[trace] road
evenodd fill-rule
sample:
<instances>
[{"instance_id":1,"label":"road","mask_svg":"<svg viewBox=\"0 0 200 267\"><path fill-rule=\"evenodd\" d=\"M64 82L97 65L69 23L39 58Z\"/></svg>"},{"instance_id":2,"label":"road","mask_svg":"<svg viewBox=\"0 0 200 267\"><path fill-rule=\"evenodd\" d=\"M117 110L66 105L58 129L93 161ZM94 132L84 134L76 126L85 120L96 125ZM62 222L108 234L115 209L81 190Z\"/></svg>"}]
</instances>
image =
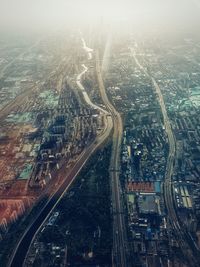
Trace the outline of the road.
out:
<instances>
[{"instance_id":1,"label":"road","mask_svg":"<svg viewBox=\"0 0 200 267\"><path fill-rule=\"evenodd\" d=\"M87 148L85 148L79 157L76 162L70 170L67 170L67 173L63 182L59 187L57 191L51 196L45 206L41 210L37 216L34 220L29 226L19 241L14 251L10 261L8 265L10 267L16 267L23 266L26 256L30 247L36 236L41 230L43 226L50 216L53 211L56 207L78 175L83 167L91 156L93 155L96 150L104 144L110 135L113 128L113 122L111 117L106 112L105 121L105 128Z\"/></svg>"},{"instance_id":2,"label":"road","mask_svg":"<svg viewBox=\"0 0 200 267\"><path fill-rule=\"evenodd\" d=\"M120 267L124 267L128 266L127 263L127 240L125 223L124 218L124 212L122 196L122 192L119 178L120 162L121 141L122 139L123 129L122 120L120 114L116 110L109 100L106 93L102 76L99 55L98 50L96 53L96 68L99 87L102 99L108 111L112 115L114 129L113 136L113 144L111 162L110 167L111 181L112 199L113 221L113 266Z\"/></svg>"},{"instance_id":3,"label":"road","mask_svg":"<svg viewBox=\"0 0 200 267\"><path fill-rule=\"evenodd\" d=\"M163 120L166 132L168 137L169 149L168 157L166 166L165 179L163 186L164 192L164 196L165 204L168 215L168 219L171 226L174 231L175 237L179 245L186 260L189 264L189 266L195 267L199 267L199 251L196 247L193 241L185 228L181 223L178 216L175 205L174 200L173 190L172 181L173 183L172 177L174 169L175 156L176 150L176 144L171 125L167 112L163 96L160 88L158 84L154 78L140 63L136 56L135 50L131 49L134 59L139 68L146 74L146 76L150 78L154 87L156 91L163 116Z\"/></svg>"},{"instance_id":4,"label":"road","mask_svg":"<svg viewBox=\"0 0 200 267\"><path fill-rule=\"evenodd\" d=\"M29 226L20 240L16 248L9 264L10 267L17 267L22 266L29 248L36 235L41 229L46 221L49 217L70 186L72 184L84 165L91 156L105 141L111 133L112 125L112 120L108 118L109 122L108 122L106 131L102 135L97 137L97 138L88 148L84 150L75 164L71 170L67 174L63 182L59 188L52 197L51 197L35 219L30 226Z\"/></svg>"}]
</instances>

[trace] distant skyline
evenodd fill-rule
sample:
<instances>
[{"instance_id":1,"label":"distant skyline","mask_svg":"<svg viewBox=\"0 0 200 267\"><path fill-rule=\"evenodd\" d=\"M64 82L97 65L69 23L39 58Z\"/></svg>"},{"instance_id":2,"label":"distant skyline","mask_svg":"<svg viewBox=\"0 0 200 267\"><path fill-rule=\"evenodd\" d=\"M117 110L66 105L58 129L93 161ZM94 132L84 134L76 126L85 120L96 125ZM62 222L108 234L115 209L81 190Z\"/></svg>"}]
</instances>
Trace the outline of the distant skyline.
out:
<instances>
[{"instance_id":1,"label":"distant skyline","mask_svg":"<svg viewBox=\"0 0 200 267\"><path fill-rule=\"evenodd\" d=\"M23 28L36 28L58 26L62 26L81 22L96 21L103 19L106 21L111 22L119 20L128 20L141 25L149 23L160 24L164 24L170 26L174 23L192 24L199 21L200 9L200 1L198 0L127 0L107 0L84 0L86 1L78 0L0 0L0 24L2 28L14 28L18 27Z\"/></svg>"}]
</instances>

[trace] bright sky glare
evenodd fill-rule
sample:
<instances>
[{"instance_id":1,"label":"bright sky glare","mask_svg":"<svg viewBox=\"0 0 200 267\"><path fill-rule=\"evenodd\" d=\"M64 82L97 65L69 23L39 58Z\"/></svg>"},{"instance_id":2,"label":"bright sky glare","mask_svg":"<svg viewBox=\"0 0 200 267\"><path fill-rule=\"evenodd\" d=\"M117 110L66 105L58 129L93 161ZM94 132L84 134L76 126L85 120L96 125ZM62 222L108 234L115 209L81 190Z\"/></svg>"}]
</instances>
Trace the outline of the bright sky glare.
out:
<instances>
[{"instance_id":1,"label":"bright sky glare","mask_svg":"<svg viewBox=\"0 0 200 267\"><path fill-rule=\"evenodd\" d=\"M58 25L63 25L74 22L91 21L95 21L103 19L109 22L123 20L132 20L133 22L146 23L150 23L155 20L158 23L180 21L185 21L185 23L189 23L200 18L200 9L197 8L200 4L199 0L0 0L0 25L4 27L11 26L29 26L36 27Z\"/></svg>"}]
</instances>

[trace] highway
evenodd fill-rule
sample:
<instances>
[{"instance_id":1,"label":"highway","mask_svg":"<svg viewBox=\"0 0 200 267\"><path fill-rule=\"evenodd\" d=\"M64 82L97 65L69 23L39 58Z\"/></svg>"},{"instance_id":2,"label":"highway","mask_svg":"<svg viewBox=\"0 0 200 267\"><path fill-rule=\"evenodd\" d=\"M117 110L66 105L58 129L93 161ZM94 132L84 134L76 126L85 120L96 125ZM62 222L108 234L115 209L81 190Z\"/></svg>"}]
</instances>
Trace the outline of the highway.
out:
<instances>
[{"instance_id":1,"label":"highway","mask_svg":"<svg viewBox=\"0 0 200 267\"><path fill-rule=\"evenodd\" d=\"M177 214L175 205L174 201L173 182L172 177L174 169L175 156L176 150L176 144L171 125L167 112L165 104L161 90L158 84L152 75L148 73L146 69L141 65L136 56L135 50L131 49L132 55L135 61L138 66L146 75L146 76L150 78L155 89L157 94L163 117L164 126L168 137L169 149L168 157L166 167L165 178L163 186L164 192L164 199L166 208L168 215L168 220L171 226L174 231L175 238L181 249L186 261L188 262L189 266L194 267L198 267L200 260L199 252L189 234L185 228L181 223Z\"/></svg>"},{"instance_id":2,"label":"highway","mask_svg":"<svg viewBox=\"0 0 200 267\"><path fill-rule=\"evenodd\" d=\"M38 232L40 231L44 224L66 192L74 181L77 176L87 161L91 156L105 141L111 133L112 126L112 122L111 118L107 125L106 131L100 136L98 136L96 140L89 146L84 150L72 168L67 174L63 182L53 196L52 195L46 204L35 219L27 229L20 240L13 254L10 262L8 266L13 267L17 267L22 266L30 246ZM109 116L108 119L109 121Z\"/></svg>"},{"instance_id":3,"label":"highway","mask_svg":"<svg viewBox=\"0 0 200 267\"><path fill-rule=\"evenodd\" d=\"M97 136L95 140L85 148L75 163L70 170L66 170L67 172L62 184L59 187L56 192L52 195L31 224L30 224L17 244L15 249L11 257L10 261L8 265L10 267L16 267L23 266L25 259L30 247L36 236L41 230L53 211L56 207L78 175L83 167L91 156L92 156L97 149L102 146L111 134L113 128L113 124L112 117L106 114L105 119L105 127L101 134Z\"/></svg>"},{"instance_id":4,"label":"highway","mask_svg":"<svg viewBox=\"0 0 200 267\"><path fill-rule=\"evenodd\" d=\"M122 196L121 192L122 192L119 178L120 162L120 158L121 142L122 138L123 130L122 120L120 114L116 110L109 100L106 93L102 76L99 55L98 50L96 53L96 68L99 87L102 99L108 111L112 115L114 129L113 136L113 144L111 161L110 168L111 181L112 199L113 223L113 256L112 254L113 262L113 266L120 267L124 267L128 266L127 263L127 240L125 223L124 218L124 212Z\"/></svg>"}]
</instances>

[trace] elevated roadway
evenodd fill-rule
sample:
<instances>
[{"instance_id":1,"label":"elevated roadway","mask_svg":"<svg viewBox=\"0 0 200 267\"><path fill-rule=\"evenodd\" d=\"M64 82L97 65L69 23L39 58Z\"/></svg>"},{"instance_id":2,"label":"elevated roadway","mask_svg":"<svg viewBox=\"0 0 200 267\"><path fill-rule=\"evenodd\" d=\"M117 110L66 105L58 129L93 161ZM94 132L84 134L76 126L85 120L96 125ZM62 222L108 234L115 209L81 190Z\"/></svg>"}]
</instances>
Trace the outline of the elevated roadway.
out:
<instances>
[{"instance_id":1,"label":"elevated roadway","mask_svg":"<svg viewBox=\"0 0 200 267\"><path fill-rule=\"evenodd\" d=\"M122 120L120 114L116 110L109 100L106 93L103 80L101 71L100 60L98 50L96 53L96 68L99 87L102 99L108 111L111 115L113 120L114 129L113 136L113 144L111 161L110 168L111 183L112 197L113 224L113 266L120 267L124 267L128 266L127 263L127 240L125 223L124 216L124 209L123 205L122 192L119 178L120 160L121 142L122 138L123 130Z\"/></svg>"},{"instance_id":2,"label":"elevated roadway","mask_svg":"<svg viewBox=\"0 0 200 267\"><path fill-rule=\"evenodd\" d=\"M110 135L112 131L113 127L113 121L111 116L105 116L105 127L103 131L96 138L96 139L85 148L74 164L70 169L71 170L66 170L66 175L64 178L63 182L59 187L55 193L51 196L45 205L38 214L28 227L18 242L9 262L8 267L18 267L23 266L27 254L32 243L35 239L36 235L40 232L43 227L45 223L51 215L53 211L56 207L78 175L83 167L91 156L95 153L96 150L104 144ZM79 78L79 84L84 91L84 88L81 83L82 74ZM97 109L98 108L99 107L95 105ZM100 107L99 109L103 112ZM91 101L89 102L93 105Z\"/></svg>"},{"instance_id":3,"label":"elevated roadway","mask_svg":"<svg viewBox=\"0 0 200 267\"><path fill-rule=\"evenodd\" d=\"M12 256L10 262L8 266L13 267L18 267L23 265L25 258L30 246L38 232L41 231L42 227L65 194L87 161L93 154L106 140L110 134L112 129L112 121L110 117L108 117L108 123L106 129L102 135L97 137L95 141L89 145L87 149L85 149L79 157L77 161L71 169L67 174L63 182L53 196L51 196L49 200L36 217L29 227L28 227L18 243Z\"/></svg>"},{"instance_id":4,"label":"elevated roadway","mask_svg":"<svg viewBox=\"0 0 200 267\"><path fill-rule=\"evenodd\" d=\"M161 109L166 133L167 133L169 146L169 150L166 167L164 185L163 183L165 205L168 215L168 220L171 226L174 231L175 238L181 249L187 263L192 267L196 267L200 266L200 255L199 250L192 239L187 230L181 223L178 216L175 205L174 201L173 183L172 176L174 171L174 167L176 148L176 144L171 125L167 112L163 96L160 88L158 84L154 78L147 70L147 69L142 66L136 56L134 49L131 49L132 55L136 63L141 70L145 73L147 77L149 77L156 91Z\"/></svg>"}]
</instances>

